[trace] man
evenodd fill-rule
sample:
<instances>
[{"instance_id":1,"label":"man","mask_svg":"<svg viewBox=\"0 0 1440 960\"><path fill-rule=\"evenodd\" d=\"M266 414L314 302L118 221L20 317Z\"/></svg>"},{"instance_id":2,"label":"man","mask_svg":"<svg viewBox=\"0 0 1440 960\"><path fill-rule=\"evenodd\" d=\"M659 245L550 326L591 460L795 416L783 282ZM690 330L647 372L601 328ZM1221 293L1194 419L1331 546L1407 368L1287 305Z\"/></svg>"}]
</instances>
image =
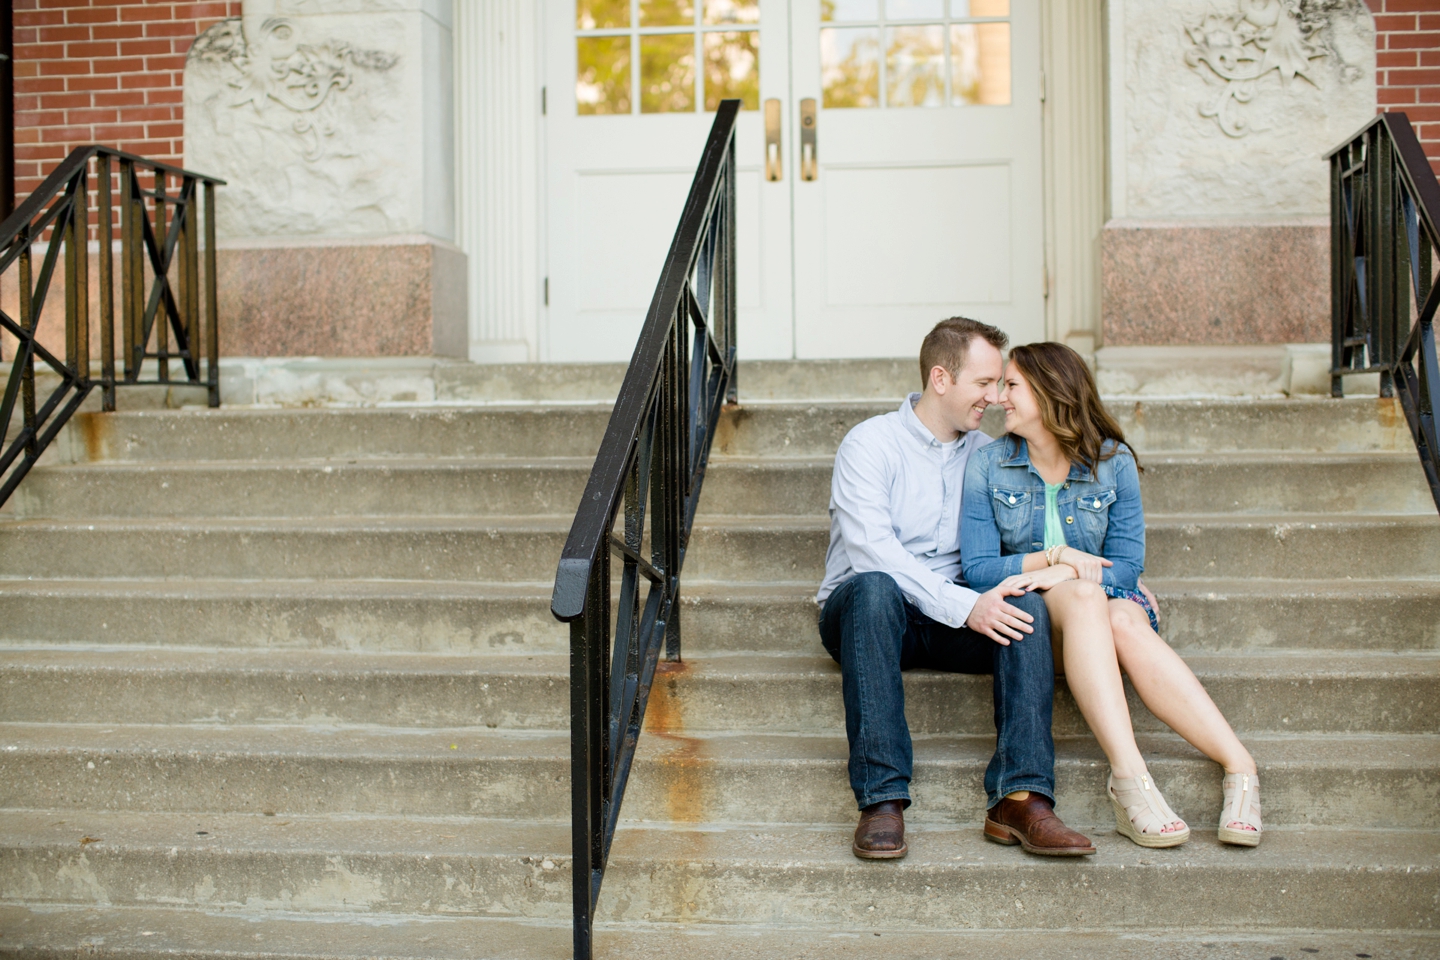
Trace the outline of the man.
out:
<instances>
[{"instance_id":1,"label":"man","mask_svg":"<svg viewBox=\"0 0 1440 960\"><path fill-rule=\"evenodd\" d=\"M992 673L997 744L985 776L987 838L1045 855L1091 855L1094 845L1054 816L1054 752L1051 723L1054 671L1044 599L1006 581L983 595L967 589L959 579L961 499L966 463L973 452L992 439L977 430L987 406L997 403L1007 336L997 328L961 317L940 322L925 338L919 355L924 392L910 395L896 412L868 419L848 432L837 453L832 482L831 531L825 578L818 595L822 644L841 666L851 782L861 813L852 848L861 859L897 859L907 853L902 812L908 804L913 751L904 712L903 669L921 667L964 673Z\"/></svg>"}]
</instances>

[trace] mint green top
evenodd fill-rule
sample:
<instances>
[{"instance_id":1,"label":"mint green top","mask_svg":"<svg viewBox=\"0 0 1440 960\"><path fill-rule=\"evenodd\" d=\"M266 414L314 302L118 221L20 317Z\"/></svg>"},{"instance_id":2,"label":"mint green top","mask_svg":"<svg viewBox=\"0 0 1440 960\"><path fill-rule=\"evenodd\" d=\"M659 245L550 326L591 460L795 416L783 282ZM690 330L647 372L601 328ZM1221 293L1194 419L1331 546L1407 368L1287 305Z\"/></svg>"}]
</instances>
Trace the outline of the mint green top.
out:
<instances>
[{"instance_id":1,"label":"mint green top","mask_svg":"<svg viewBox=\"0 0 1440 960\"><path fill-rule=\"evenodd\" d=\"M1055 484L1045 483L1045 524L1044 545L1046 549L1066 543L1064 529L1059 516L1057 501L1058 491L1064 487L1064 482Z\"/></svg>"}]
</instances>

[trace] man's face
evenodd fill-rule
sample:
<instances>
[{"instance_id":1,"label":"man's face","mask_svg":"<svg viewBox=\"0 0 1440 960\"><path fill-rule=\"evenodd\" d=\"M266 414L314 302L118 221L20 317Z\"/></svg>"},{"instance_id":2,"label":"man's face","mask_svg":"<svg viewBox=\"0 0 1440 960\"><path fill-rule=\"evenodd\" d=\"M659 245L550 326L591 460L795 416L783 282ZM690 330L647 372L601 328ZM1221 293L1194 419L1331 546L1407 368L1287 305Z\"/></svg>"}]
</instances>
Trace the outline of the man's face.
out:
<instances>
[{"instance_id":1,"label":"man's face","mask_svg":"<svg viewBox=\"0 0 1440 960\"><path fill-rule=\"evenodd\" d=\"M984 340L977 337L970 344L965 364L952 381L947 374L932 377L932 383L940 400L940 407L952 429L966 431L977 429L988 406L998 404L998 392L1004 366L1000 351ZM933 384L938 378L940 385Z\"/></svg>"}]
</instances>

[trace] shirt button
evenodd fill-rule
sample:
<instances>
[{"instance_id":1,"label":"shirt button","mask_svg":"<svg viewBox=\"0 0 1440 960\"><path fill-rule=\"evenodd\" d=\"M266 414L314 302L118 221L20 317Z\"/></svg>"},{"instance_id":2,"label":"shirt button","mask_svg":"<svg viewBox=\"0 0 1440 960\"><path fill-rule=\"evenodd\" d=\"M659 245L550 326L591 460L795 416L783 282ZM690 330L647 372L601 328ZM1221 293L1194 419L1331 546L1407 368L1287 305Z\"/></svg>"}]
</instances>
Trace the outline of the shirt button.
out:
<instances>
[{"instance_id":1,"label":"shirt button","mask_svg":"<svg viewBox=\"0 0 1440 960\"><path fill-rule=\"evenodd\" d=\"M1072 524L1074 519L1073 516L1067 516L1066 519L1066 523L1068 524Z\"/></svg>"}]
</instances>

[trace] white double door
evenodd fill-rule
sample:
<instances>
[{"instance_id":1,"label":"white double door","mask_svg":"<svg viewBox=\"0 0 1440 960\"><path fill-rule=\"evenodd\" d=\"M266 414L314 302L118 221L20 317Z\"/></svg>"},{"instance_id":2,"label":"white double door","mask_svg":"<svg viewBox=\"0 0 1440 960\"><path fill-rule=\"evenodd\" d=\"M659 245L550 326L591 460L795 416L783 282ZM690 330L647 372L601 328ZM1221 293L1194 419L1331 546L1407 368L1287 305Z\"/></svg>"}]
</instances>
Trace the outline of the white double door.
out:
<instances>
[{"instance_id":1,"label":"white double door","mask_svg":"<svg viewBox=\"0 0 1440 960\"><path fill-rule=\"evenodd\" d=\"M1018 343L1044 337L1044 279L1038 0L593 0L545 0L545 190L547 303L541 327L541 358L551 362L628 360L664 260L719 97L736 94L746 101L737 132L738 337L742 359L914 357L923 334L939 319L958 314L998 324ZM764 103L778 100L781 175L767 179ZM814 164L802 163L802 114L812 116Z\"/></svg>"}]
</instances>

